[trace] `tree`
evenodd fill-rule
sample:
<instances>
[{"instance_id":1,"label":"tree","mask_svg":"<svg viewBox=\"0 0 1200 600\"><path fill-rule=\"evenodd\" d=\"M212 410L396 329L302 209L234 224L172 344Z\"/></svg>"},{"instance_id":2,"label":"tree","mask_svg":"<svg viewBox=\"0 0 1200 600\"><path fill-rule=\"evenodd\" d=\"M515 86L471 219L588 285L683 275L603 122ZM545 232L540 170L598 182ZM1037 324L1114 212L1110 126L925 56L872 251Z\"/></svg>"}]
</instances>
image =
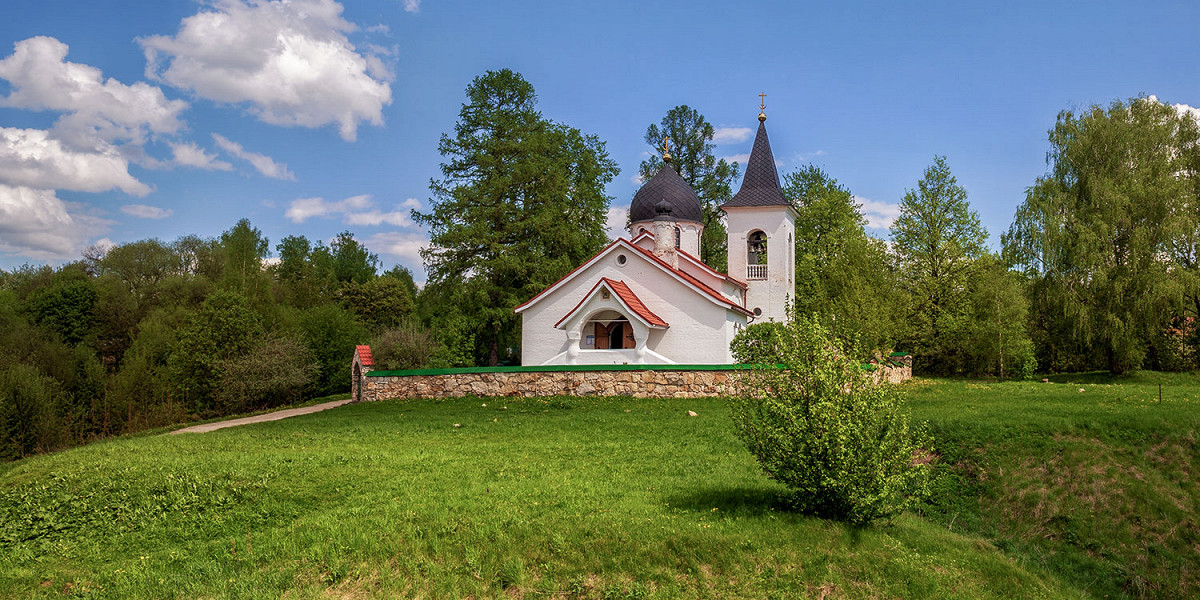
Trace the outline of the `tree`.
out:
<instances>
[{"instance_id":1,"label":"tree","mask_svg":"<svg viewBox=\"0 0 1200 600\"><path fill-rule=\"evenodd\" d=\"M202 415L213 410L212 393L221 375L221 366L228 361L242 357L255 348L264 333L259 317L249 309L246 299L233 291L218 291L209 296L198 311L188 316L178 334L178 340L170 356L171 371L176 378L191 410Z\"/></svg>"},{"instance_id":2,"label":"tree","mask_svg":"<svg viewBox=\"0 0 1200 600\"><path fill-rule=\"evenodd\" d=\"M958 184L943 156L935 156L933 164L926 169L915 190L907 190L900 206L900 213L891 230L897 259L901 285L910 298L909 310L910 338L914 350L922 360L920 364L932 371L946 372L956 348L949 342L956 330L966 325L970 281L975 261L984 254L987 234L975 212L969 208L966 190Z\"/></svg>"},{"instance_id":3,"label":"tree","mask_svg":"<svg viewBox=\"0 0 1200 600\"><path fill-rule=\"evenodd\" d=\"M378 256L370 251L356 240L350 231L343 231L336 236L328 248L319 242L313 249L310 257L318 276L329 279L339 284L352 283L365 283L377 277L379 261Z\"/></svg>"},{"instance_id":4,"label":"tree","mask_svg":"<svg viewBox=\"0 0 1200 600\"><path fill-rule=\"evenodd\" d=\"M784 197L789 198L797 212L795 252L796 258L796 315L818 314L827 328L858 357L863 358L873 350L891 350L902 333L903 303L900 299L895 275L884 242L866 234L866 221L850 191L818 167L810 166L784 175Z\"/></svg>"},{"instance_id":5,"label":"tree","mask_svg":"<svg viewBox=\"0 0 1200 600\"><path fill-rule=\"evenodd\" d=\"M736 162L731 164L713 156L715 128L695 109L684 104L670 109L659 124L651 124L646 131L645 140L653 149L649 157L641 162L639 173L643 180L648 180L661 170L663 163L661 153L665 137L669 137L671 165L700 197L704 229L701 240L701 258L709 265L722 272L727 271L727 236L719 206L733 195L732 185L738 176L739 166Z\"/></svg>"},{"instance_id":6,"label":"tree","mask_svg":"<svg viewBox=\"0 0 1200 600\"><path fill-rule=\"evenodd\" d=\"M851 360L816 317L798 317L788 324L768 323L751 325L735 336L733 346L738 362L760 364L749 377L753 389L763 391L760 397L745 395L732 399L731 412L736 432L769 476L793 489L795 503L803 511L860 524L897 515L928 491L928 466L914 461L928 442L921 428L911 428L901 397L893 385L875 383L858 362ZM742 343L749 337L755 343Z\"/></svg>"},{"instance_id":7,"label":"tree","mask_svg":"<svg viewBox=\"0 0 1200 600\"><path fill-rule=\"evenodd\" d=\"M428 228L432 244L421 251L431 286L453 288L455 300L474 324L488 364L498 365L502 343L517 339L517 320L511 309L546 287L603 247L607 240L606 219L609 200L603 188L619 171L600 139L545 119L537 110L533 86L515 72L505 69L481 74L466 88L467 102L463 104L452 136L443 134L438 149L446 160L441 166L443 179L430 181L433 194L430 212L412 211L414 220Z\"/></svg>"},{"instance_id":8,"label":"tree","mask_svg":"<svg viewBox=\"0 0 1200 600\"><path fill-rule=\"evenodd\" d=\"M224 277L227 289L233 289L247 298L255 298L260 290L263 277L263 259L269 256L269 241L258 229L253 227L248 219L241 219L230 229L220 235L220 243L225 259Z\"/></svg>"},{"instance_id":9,"label":"tree","mask_svg":"<svg viewBox=\"0 0 1200 600\"><path fill-rule=\"evenodd\" d=\"M414 308L414 302L402 280L390 277L381 277L362 283L350 282L344 285L338 294L339 299L344 307L356 315L361 322L377 330L395 327L408 319Z\"/></svg>"},{"instance_id":10,"label":"tree","mask_svg":"<svg viewBox=\"0 0 1200 600\"><path fill-rule=\"evenodd\" d=\"M1002 378L1030 379L1037 367L1033 344L1027 332L1029 308L1021 275L1010 270L997 255L986 253L978 262L972 276L968 301L970 309L964 327L958 332L962 337L954 339L956 370L974 375L987 375Z\"/></svg>"},{"instance_id":11,"label":"tree","mask_svg":"<svg viewBox=\"0 0 1200 600\"><path fill-rule=\"evenodd\" d=\"M1196 265L1190 248L1197 232L1197 170L1200 162L1196 122L1152 97L1113 102L1109 107L1093 106L1079 114L1063 111L1049 134L1052 149L1047 157L1051 170L1030 187L1013 223L1003 238L1006 257L1021 267L1034 284L1035 324L1042 328L1039 338L1065 338L1060 347L1096 357L1114 374L1141 367L1152 339L1170 325L1170 318L1185 310L1182 299L1200 296L1195 290Z\"/></svg>"}]
</instances>

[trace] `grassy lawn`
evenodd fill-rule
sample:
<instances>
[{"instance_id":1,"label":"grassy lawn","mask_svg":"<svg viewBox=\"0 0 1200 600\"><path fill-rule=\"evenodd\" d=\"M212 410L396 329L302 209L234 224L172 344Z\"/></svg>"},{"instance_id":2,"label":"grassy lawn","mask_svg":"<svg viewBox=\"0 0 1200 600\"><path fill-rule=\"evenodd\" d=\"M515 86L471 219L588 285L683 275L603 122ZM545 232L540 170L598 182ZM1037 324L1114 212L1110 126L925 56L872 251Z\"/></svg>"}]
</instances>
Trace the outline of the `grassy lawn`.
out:
<instances>
[{"instance_id":1,"label":"grassy lawn","mask_svg":"<svg viewBox=\"0 0 1200 600\"><path fill-rule=\"evenodd\" d=\"M464 399L351 405L314 415L202 434L119 439L0 466L0 597L271 598L507 597L548 598L1065 598L1197 594L1196 431L1200 386L1195 377L1148 374L1117 383L1099 376L1050 384L919 381L907 385L916 418L930 421L940 457L936 495L928 504L890 524L858 529L790 512L782 488L765 478L734 437L721 400L543 399ZM1157 403L1158 380L1165 382L1163 403Z\"/></svg>"}]
</instances>

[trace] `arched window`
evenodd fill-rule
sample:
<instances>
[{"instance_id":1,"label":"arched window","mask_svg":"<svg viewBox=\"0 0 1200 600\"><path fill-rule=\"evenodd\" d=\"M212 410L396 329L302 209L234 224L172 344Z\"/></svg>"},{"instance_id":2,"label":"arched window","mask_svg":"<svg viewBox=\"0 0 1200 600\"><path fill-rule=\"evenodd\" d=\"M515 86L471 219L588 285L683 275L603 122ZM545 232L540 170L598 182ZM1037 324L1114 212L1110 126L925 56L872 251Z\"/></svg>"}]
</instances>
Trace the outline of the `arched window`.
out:
<instances>
[{"instance_id":1,"label":"arched window","mask_svg":"<svg viewBox=\"0 0 1200 600\"><path fill-rule=\"evenodd\" d=\"M675 242L675 248L679 249L681 245L681 230L678 226L674 228Z\"/></svg>"},{"instance_id":2,"label":"arched window","mask_svg":"<svg viewBox=\"0 0 1200 600\"><path fill-rule=\"evenodd\" d=\"M763 265L767 264L767 237L765 233L761 231L754 231L747 237L747 265Z\"/></svg>"}]
</instances>

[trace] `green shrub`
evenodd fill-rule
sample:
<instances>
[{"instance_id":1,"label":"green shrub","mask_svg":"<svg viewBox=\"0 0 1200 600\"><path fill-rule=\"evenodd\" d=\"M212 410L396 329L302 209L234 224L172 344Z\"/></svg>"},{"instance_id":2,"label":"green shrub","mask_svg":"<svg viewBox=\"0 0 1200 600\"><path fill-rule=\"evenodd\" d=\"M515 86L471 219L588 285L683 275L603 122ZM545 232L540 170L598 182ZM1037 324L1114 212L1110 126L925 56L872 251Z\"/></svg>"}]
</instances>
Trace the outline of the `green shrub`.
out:
<instances>
[{"instance_id":1,"label":"green shrub","mask_svg":"<svg viewBox=\"0 0 1200 600\"><path fill-rule=\"evenodd\" d=\"M0 460L10 460L38 452L55 449L63 444L66 438L60 412L64 399L64 393L56 380L41 373L34 366L19 364L0 371Z\"/></svg>"},{"instance_id":2,"label":"green shrub","mask_svg":"<svg viewBox=\"0 0 1200 600\"><path fill-rule=\"evenodd\" d=\"M309 358L306 346L298 336L269 336L260 344L243 356L220 362L217 369L220 374L219 383L213 394L218 410L225 415L255 409L269 408L300 401L304 390L319 373L320 366Z\"/></svg>"},{"instance_id":3,"label":"green shrub","mask_svg":"<svg viewBox=\"0 0 1200 600\"><path fill-rule=\"evenodd\" d=\"M400 370L426 368L431 366L431 362L439 352L439 345L433 334L415 321L409 320L396 328L385 331L371 342L372 356L378 367L388 370Z\"/></svg>"},{"instance_id":4,"label":"green shrub","mask_svg":"<svg viewBox=\"0 0 1200 600\"><path fill-rule=\"evenodd\" d=\"M793 489L795 504L801 511L862 524L896 515L924 495L928 487L928 468L920 459L926 439L923 427L911 427L896 386L875 383L867 370L847 358L845 352L835 344L831 335L814 316L785 325L752 326L737 335L732 345L737 361L759 365L749 376L762 395L734 399L732 409L735 431L768 475Z\"/></svg>"}]
</instances>

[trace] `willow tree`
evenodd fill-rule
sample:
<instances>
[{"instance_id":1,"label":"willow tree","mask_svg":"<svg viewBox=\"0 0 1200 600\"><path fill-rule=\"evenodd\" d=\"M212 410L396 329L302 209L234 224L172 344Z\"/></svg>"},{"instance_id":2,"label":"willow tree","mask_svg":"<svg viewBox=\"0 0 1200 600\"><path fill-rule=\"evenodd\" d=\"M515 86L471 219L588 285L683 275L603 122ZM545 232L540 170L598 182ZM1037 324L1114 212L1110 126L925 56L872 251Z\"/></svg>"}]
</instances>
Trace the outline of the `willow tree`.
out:
<instances>
[{"instance_id":1,"label":"willow tree","mask_svg":"<svg viewBox=\"0 0 1200 600\"><path fill-rule=\"evenodd\" d=\"M1064 110L1050 132L1049 172L1030 187L1004 239L1006 256L1025 270L1035 287L1035 324L1043 329L1038 337L1055 346L1069 345L1067 349L1095 357L1114 374L1141 367L1153 340L1169 326L1171 317L1180 314L1183 293L1197 266L1186 261L1197 226L1196 190L1197 128L1193 118L1150 97L1091 107L1077 114Z\"/></svg>"},{"instance_id":2,"label":"willow tree","mask_svg":"<svg viewBox=\"0 0 1200 600\"><path fill-rule=\"evenodd\" d=\"M570 271L606 244L606 218L610 200L603 189L620 171L598 138L544 118L537 110L534 87L517 73L507 69L485 72L466 88L467 102L462 105L453 135L443 134L439 146L442 178L431 181L431 209L427 212L413 211L414 220L428 228L432 244L420 252L428 273L428 285L449 290L457 310L461 310L475 329L474 336L488 365L499 363L502 345L517 345L517 318L511 310Z\"/></svg>"}]
</instances>

